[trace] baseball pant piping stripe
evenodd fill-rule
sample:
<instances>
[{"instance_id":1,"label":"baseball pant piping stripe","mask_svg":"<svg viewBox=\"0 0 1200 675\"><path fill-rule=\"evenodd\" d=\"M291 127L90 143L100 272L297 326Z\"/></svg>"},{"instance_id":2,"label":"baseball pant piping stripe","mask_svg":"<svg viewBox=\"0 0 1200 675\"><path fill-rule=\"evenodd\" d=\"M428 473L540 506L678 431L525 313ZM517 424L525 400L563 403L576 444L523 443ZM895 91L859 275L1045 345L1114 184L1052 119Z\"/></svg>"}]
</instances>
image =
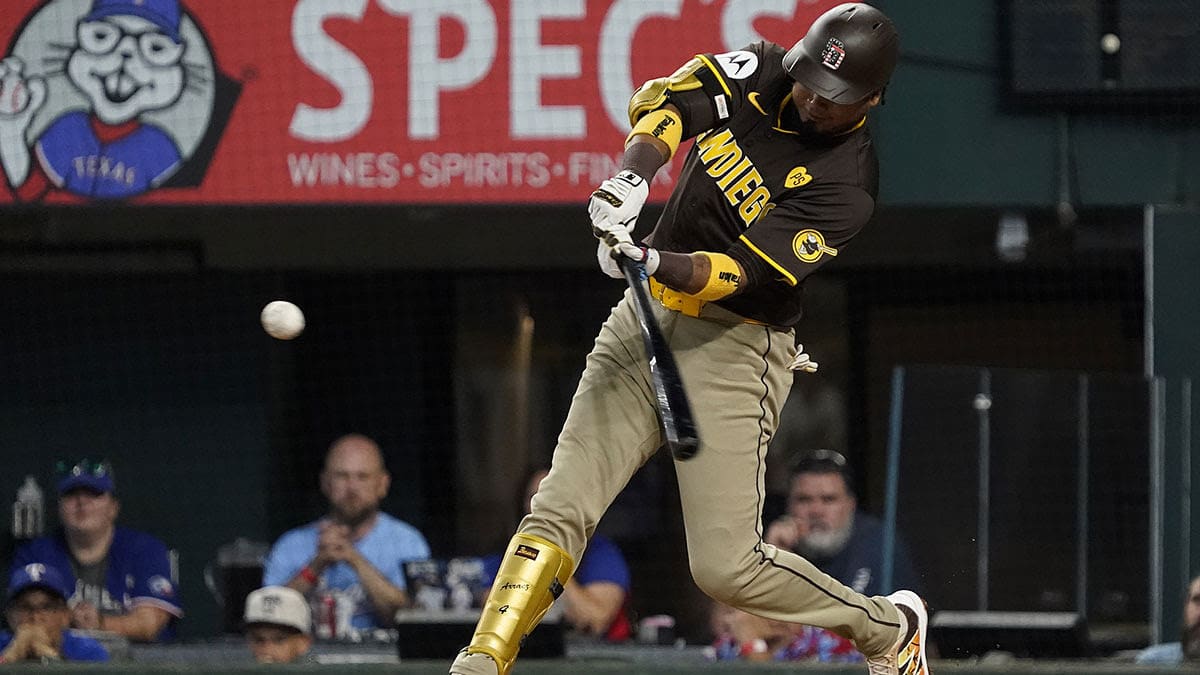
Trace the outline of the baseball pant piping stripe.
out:
<instances>
[{"instance_id":1,"label":"baseball pant piping stripe","mask_svg":"<svg viewBox=\"0 0 1200 675\"><path fill-rule=\"evenodd\" d=\"M764 563L776 568L787 572L803 580L810 585L829 597L848 607L862 611L872 623L893 628L899 628L900 624L877 618L871 615L869 608L845 601L830 593L810 578L798 571L769 559L764 559ZM759 551L761 554L761 547Z\"/></svg>"},{"instance_id":2,"label":"baseball pant piping stripe","mask_svg":"<svg viewBox=\"0 0 1200 675\"><path fill-rule=\"evenodd\" d=\"M766 379L770 368L769 357L772 347L772 337L770 329L765 329L766 339L766 346L762 355L763 367L760 377L760 381L763 386L763 395L759 398L760 415L758 423L759 429L757 456L758 469L755 476L762 476L765 471L764 464L769 445L765 442L766 434L765 426L766 410L766 401L771 389ZM756 530L760 544L764 534L761 514L765 503L765 498L762 481L756 480L755 490L756 490L759 516ZM761 546L759 552L761 556Z\"/></svg>"},{"instance_id":3,"label":"baseball pant piping stripe","mask_svg":"<svg viewBox=\"0 0 1200 675\"><path fill-rule=\"evenodd\" d=\"M899 624L879 619L871 615L869 608L847 602L830 593L820 585L801 572L780 564L766 556L763 547L761 516L757 525L758 541L753 551L760 557L760 564L766 564L789 573L807 583L829 597L846 606L862 611L872 623L890 627L899 628ZM767 414L765 402L769 393L769 385L766 378L769 367L769 356L771 349L772 330L766 328L766 349L762 356L764 365L760 379L764 387L764 392L759 401L760 408L758 449L757 453L760 473L765 459L765 419ZM760 515L765 497L756 482L756 490Z\"/></svg>"}]
</instances>

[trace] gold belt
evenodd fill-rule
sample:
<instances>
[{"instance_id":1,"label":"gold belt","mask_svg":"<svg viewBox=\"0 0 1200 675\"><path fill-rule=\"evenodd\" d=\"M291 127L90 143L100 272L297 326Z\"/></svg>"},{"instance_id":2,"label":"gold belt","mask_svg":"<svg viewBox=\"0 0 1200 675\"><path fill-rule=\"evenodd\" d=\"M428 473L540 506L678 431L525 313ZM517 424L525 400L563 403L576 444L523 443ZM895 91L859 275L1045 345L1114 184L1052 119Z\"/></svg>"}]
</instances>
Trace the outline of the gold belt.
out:
<instances>
[{"instance_id":1,"label":"gold belt","mask_svg":"<svg viewBox=\"0 0 1200 675\"><path fill-rule=\"evenodd\" d=\"M765 323L747 318L708 302L670 288L650 277L648 281L651 295L667 309L679 312L687 316L715 321L721 323L732 324L745 323L757 325L767 325Z\"/></svg>"},{"instance_id":2,"label":"gold belt","mask_svg":"<svg viewBox=\"0 0 1200 675\"><path fill-rule=\"evenodd\" d=\"M661 303L665 308L679 312L687 316L699 318L701 309L705 306L707 302L672 289L658 282L651 276L648 280L651 295Z\"/></svg>"}]
</instances>

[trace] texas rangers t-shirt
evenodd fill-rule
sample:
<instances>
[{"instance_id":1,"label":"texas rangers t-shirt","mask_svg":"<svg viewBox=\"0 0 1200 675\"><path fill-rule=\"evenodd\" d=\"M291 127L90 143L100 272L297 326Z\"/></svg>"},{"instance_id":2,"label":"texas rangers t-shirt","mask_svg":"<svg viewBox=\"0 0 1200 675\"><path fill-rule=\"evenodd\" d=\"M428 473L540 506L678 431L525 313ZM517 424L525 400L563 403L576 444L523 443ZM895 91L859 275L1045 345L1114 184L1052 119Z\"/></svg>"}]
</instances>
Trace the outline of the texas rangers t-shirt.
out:
<instances>
[{"instance_id":1,"label":"texas rangers t-shirt","mask_svg":"<svg viewBox=\"0 0 1200 675\"><path fill-rule=\"evenodd\" d=\"M23 545L15 552L12 570L36 562L55 568L74 590L71 602L85 601L95 605L103 614L126 614L142 604L158 607L177 619L184 614L178 594L176 573L171 554L163 542L149 534L118 526L115 530L102 575L88 575L92 580L82 579L77 573L78 567L69 550L62 530L33 540ZM175 620L171 620L158 639L173 638ZM102 578L102 586L95 582Z\"/></svg>"},{"instance_id":2,"label":"texas rangers t-shirt","mask_svg":"<svg viewBox=\"0 0 1200 675\"><path fill-rule=\"evenodd\" d=\"M354 543L355 548L392 584L401 589L407 588L402 565L407 561L430 558L430 549L424 537L416 528L385 513L379 513L374 526L366 535ZM274 544L265 561L263 579L264 585L285 585L311 562L316 553L319 539L319 526L322 521L318 520L287 532ZM321 572L319 584L340 599L353 605L352 626L359 629L380 627L370 602L357 576L348 564L339 562Z\"/></svg>"}]
</instances>

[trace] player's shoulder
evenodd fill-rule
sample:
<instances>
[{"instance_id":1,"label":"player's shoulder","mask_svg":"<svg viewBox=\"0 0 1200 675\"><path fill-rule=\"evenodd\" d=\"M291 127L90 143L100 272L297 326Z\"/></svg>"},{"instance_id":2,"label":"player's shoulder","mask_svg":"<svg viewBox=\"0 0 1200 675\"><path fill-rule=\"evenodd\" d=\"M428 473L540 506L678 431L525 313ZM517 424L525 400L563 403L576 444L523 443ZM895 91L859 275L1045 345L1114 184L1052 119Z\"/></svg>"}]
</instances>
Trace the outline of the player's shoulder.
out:
<instances>
[{"instance_id":1,"label":"player's shoulder","mask_svg":"<svg viewBox=\"0 0 1200 675\"><path fill-rule=\"evenodd\" d=\"M783 67L783 59L787 51L785 47L775 43L767 41L754 42L752 46L760 52L763 63L765 73L781 75L787 74Z\"/></svg>"},{"instance_id":2,"label":"player's shoulder","mask_svg":"<svg viewBox=\"0 0 1200 675\"><path fill-rule=\"evenodd\" d=\"M734 50L718 53L711 53L704 55L710 69L728 85L745 85L760 82L765 78L775 78L786 74L782 67L782 59L785 52L779 45L764 41L757 41Z\"/></svg>"},{"instance_id":3,"label":"player's shoulder","mask_svg":"<svg viewBox=\"0 0 1200 675\"><path fill-rule=\"evenodd\" d=\"M865 123L857 129L837 138L815 138L809 144L814 153L806 165L808 170L816 178L799 193L809 199L821 197L827 200L869 210L873 209L878 190L879 172L878 160L868 127Z\"/></svg>"}]
</instances>

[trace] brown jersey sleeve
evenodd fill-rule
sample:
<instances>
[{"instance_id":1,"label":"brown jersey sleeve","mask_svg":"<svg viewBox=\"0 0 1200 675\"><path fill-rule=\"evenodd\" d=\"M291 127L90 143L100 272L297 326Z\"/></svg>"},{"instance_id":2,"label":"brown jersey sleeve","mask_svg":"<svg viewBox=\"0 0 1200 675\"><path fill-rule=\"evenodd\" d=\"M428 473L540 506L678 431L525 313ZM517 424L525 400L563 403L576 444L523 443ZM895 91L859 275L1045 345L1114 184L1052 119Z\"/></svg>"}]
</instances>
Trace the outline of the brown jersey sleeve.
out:
<instances>
[{"instance_id":1,"label":"brown jersey sleeve","mask_svg":"<svg viewBox=\"0 0 1200 675\"><path fill-rule=\"evenodd\" d=\"M748 228L730 248L727 253L741 264L746 275L744 285L752 287L773 279L794 286L840 253L841 248L860 231L874 212L874 199L860 187L848 185L830 185L805 193L804 197L783 201Z\"/></svg>"},{"instance_id":2,"label":"brown jersey sleeve","mask_svg":"<svg viewBox=\"0 0 1200 675\"><path fill-rule=\"evenodd\" d=\"M741 49L728 52L697 54L668 79L672 85L668 90L669 101L680 109L684 128L683 138L690 138L725 123L736 114L746 101L746 93L752 89L763 71L765 43L754 43Z\"/></svg>"}]
</instances>

